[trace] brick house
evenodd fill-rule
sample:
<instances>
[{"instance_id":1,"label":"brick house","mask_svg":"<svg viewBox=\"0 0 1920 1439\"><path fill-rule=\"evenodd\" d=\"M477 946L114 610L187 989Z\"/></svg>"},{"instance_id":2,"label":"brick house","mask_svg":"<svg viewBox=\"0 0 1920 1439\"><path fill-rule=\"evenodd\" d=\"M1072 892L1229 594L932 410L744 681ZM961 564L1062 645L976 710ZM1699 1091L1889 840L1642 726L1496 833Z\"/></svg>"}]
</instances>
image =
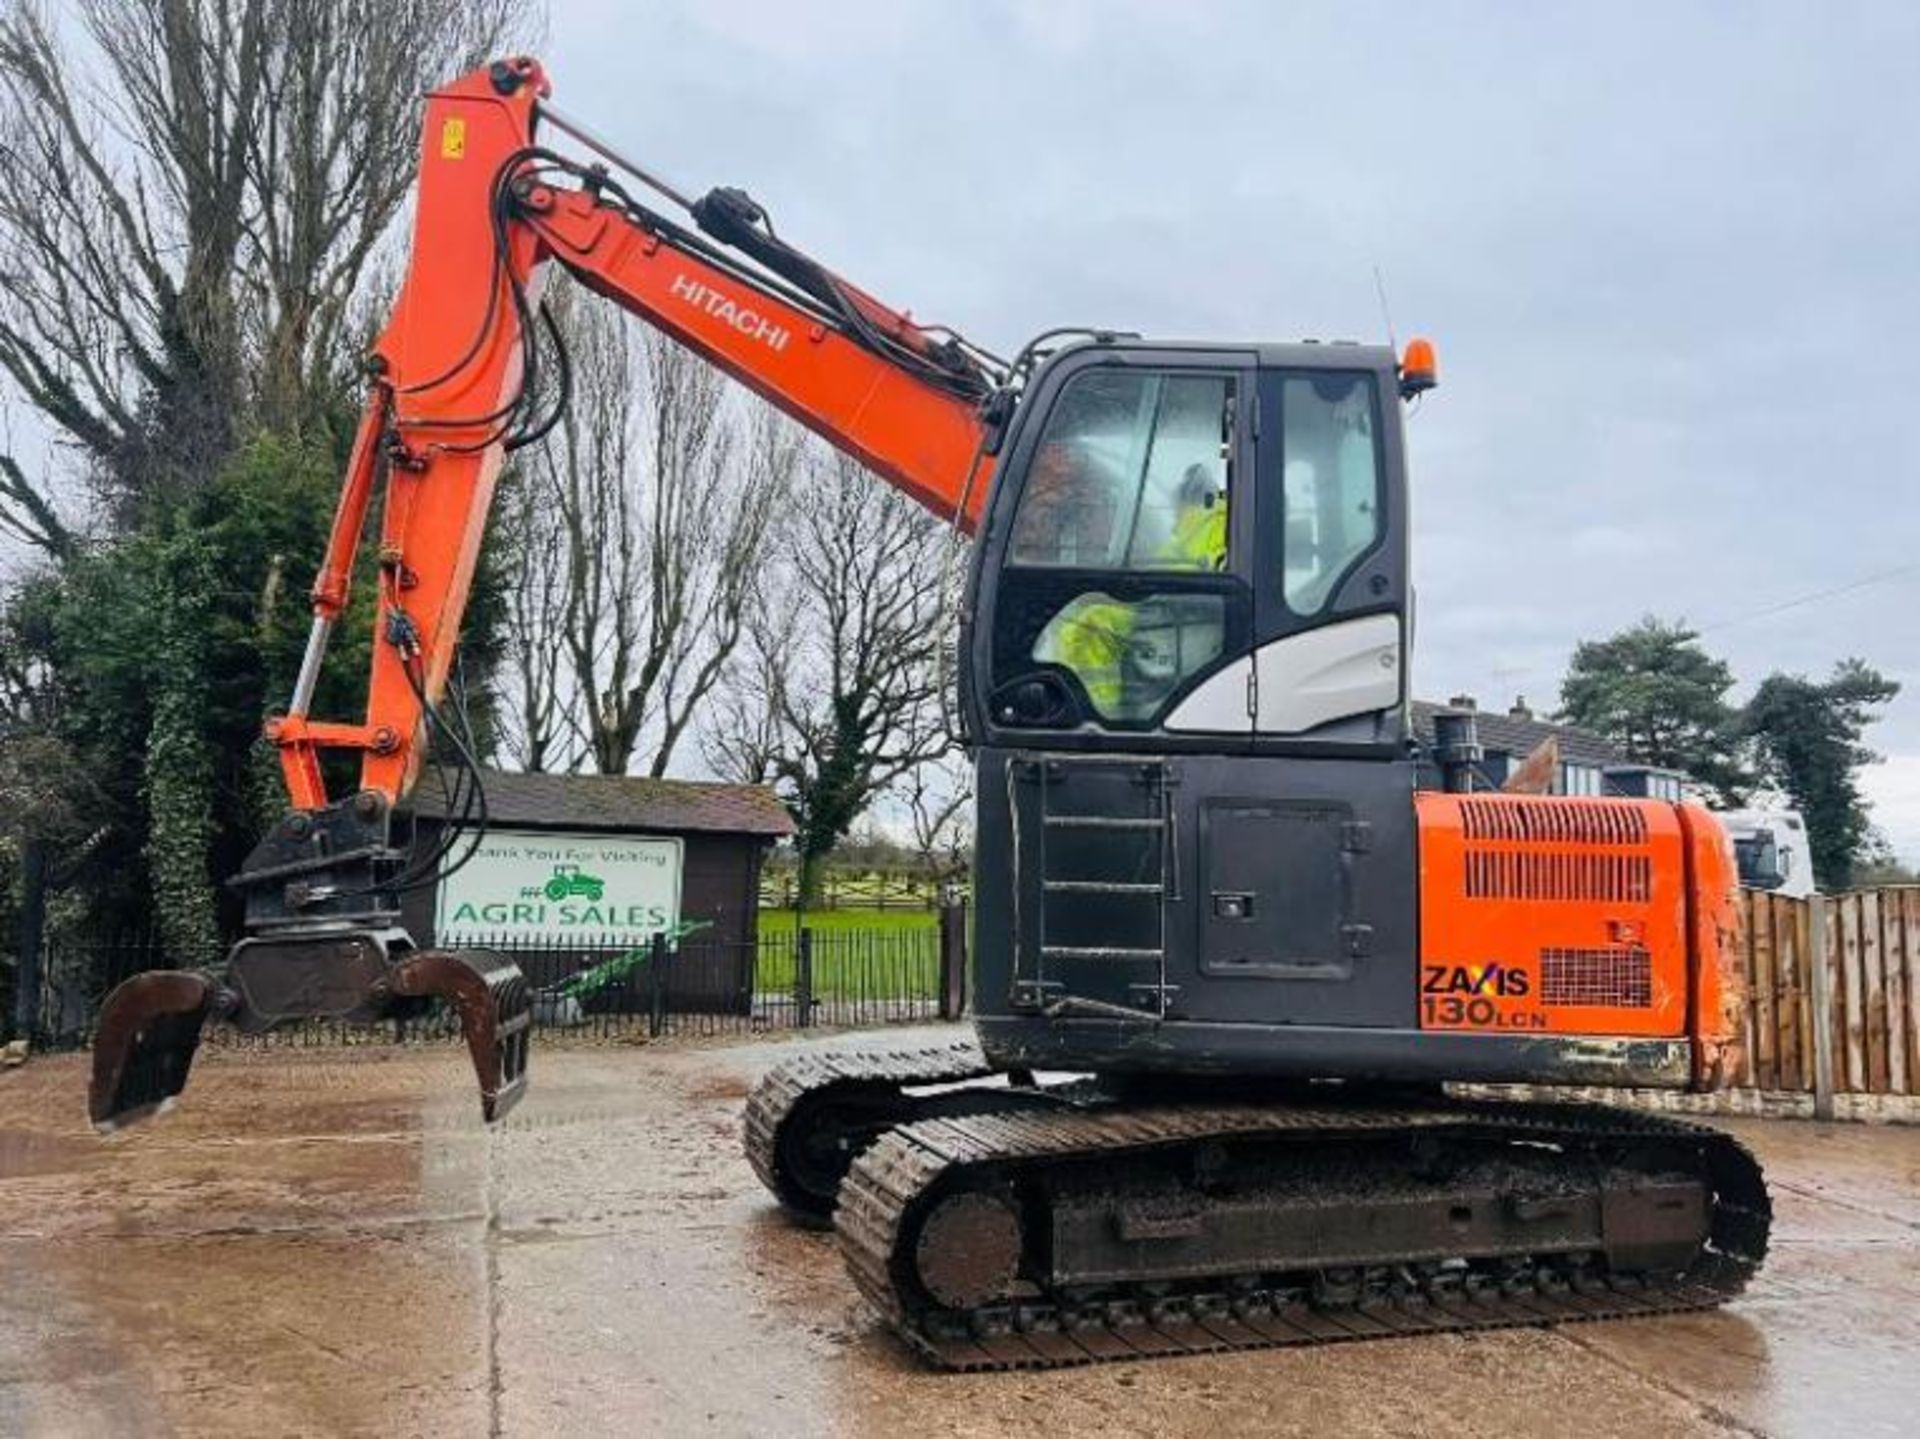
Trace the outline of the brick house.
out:
<instances>
[{"instance_id":1,"label":"brick house","mask_svg":"<svg viewBox=\"0 0 1920 1439\"><path fill-rule=\"evenodd\" d=\"M1496 787L1546 739L1558 740L1560 762L1552 793L1572 795L1628 794L1671 800L1680 799L1685 776L1637 763L1612 741L1580 728L1538 717L1521 696L1504 712L1480 709L1473 695L1455 695L1444 704L1415 700L1412 705L1413 726L1424 755L1432 753L1435 715L1462 711L1474 713L1479 741L1485 753L1482 770ZM1422 784L1438 788L1440 779L1437 767L1423 761Z\"/></svg>"}]
</instances>

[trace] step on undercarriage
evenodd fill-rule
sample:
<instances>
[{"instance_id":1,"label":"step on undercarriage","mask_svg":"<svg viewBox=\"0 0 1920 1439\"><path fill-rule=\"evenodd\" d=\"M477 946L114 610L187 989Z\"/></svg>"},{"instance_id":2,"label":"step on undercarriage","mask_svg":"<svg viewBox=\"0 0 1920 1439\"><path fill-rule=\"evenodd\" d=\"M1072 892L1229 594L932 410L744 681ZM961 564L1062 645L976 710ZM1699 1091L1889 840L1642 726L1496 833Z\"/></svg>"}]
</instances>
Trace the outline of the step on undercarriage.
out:
<instances>
[{"instance_id":1,"label":"step on undercarriage","mask_svg":"<svg viewBox=\"0 0 1920 1439\"><path fill-rule=\"evenodd\" d=\"M961 1046L812 1056L772 1073L748 1103L747 1145L757 1172L781 1200L817 1221L829 1180L843 1172L832 1217L854 1282L902 1338L934 1363L952 1369L1038 1368L1115 1359L1657 1314L1713 1307L1738 1294L1765 1256L1771 1211L1757 1163L1734 1139L1709 1127L1603 1107L1446 1100L1123 1101L1090 1085L944 1088L991 1072L976 1048Z\"/></svg>"}]
</instances>

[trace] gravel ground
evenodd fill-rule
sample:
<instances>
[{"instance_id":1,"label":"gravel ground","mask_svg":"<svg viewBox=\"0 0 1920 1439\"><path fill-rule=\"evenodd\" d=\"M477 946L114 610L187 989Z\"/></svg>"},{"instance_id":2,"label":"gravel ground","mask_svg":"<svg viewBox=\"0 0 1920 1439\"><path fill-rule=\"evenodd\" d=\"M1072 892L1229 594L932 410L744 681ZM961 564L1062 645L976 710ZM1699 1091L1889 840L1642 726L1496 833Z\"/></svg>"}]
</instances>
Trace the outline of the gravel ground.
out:
<instances>
[{"instance_id":1,"label":"gravel ground","mask_svg":"<svg viewBox=\"0 0 1920 1439\"><path fill-rule=\"evenodd\" d=\"M550 1434L554 1433L1035 1435L1150 1434L1911 1435L1920 1393L1920 1128L1727 1119L1768 1165L1778 1208L1774 1257L1745 1299L1722 1313L1563 1330L1385 1341L1315 1350L1212 1356L1031 1375L952 1377L926 1372L873 1321L842 1272L829 1236L789 1228L760 1191L738 1150L738 1110L752 1080L798 1045L791 1041L702 1047L551 1047L534 1054L534 1090L503 1127L484 1131L458 1049L207 1053L182 1108L158 1123L103 1142L80 1123L85 1068L79 1057L46 1058L0 1076L0 1434ZM901 1032L832 1042L884 1044Z\"/></svg>"}]
</instances>

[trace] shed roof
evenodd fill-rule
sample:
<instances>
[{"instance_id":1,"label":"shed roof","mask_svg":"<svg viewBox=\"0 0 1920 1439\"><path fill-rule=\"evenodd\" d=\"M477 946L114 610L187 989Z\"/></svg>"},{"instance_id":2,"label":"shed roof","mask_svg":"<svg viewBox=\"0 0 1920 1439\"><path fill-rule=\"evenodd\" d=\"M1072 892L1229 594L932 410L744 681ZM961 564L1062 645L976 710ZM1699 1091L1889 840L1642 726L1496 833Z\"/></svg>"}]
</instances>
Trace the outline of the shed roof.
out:
<instances>
[{"instance_id":1,"label":"shed roof","mask_svg":"<svg viewBox=\"0 0 1920 1439\"><path fill-rule=\"evenodd\" d=\"M576 774L534 774L489 770L481 772L489 815L492 823L561 830L737 833L775 838L793 833L793 822L773 790L763 786L713 782ZM428 818L444 814L442 796L423 785L414 795L415 812Z\"/></svg>"},{"instance_id":2,"label":"shed roof","mask_svg":"<svg viewBox=\"0 0 1920 1439\"><path fill-rule=\"evenodd\" d=\"M1591 732L1576 727L1533 718L1522 718L1503 712L1473 708L1480 744L1486 751L1506 753L1517 760L1525 758L1548 737L1558 738L1561 760L1604 767L1631 764L1631 758L1613 742ZM1462 711L1464 707L1417 700L1412 705L1415 731L1422 744L1430 748L1434 741L1434 714Z\"/></svg>"}]
</instances>

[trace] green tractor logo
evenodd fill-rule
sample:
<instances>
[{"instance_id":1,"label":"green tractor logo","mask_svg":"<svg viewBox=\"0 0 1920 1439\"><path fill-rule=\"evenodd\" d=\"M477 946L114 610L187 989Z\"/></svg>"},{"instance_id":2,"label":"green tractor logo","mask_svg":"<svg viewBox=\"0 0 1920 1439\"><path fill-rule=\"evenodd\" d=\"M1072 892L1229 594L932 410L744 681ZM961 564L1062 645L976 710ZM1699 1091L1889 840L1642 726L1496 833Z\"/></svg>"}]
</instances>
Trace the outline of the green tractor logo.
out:
<instances>
[{"instance_id":1,"label":"green tractor logo","mask_svg":"<svg viewBox=\"0 0 1920 1439\"><path fill-rule=\"evenodd\" d=\"M558 864L545 884L543 891L547 899L556 903L571 898L583 898L596 904L604 897L605 883L602 878L583 872L576 864Z\"/></svg>"}]
</instances>

